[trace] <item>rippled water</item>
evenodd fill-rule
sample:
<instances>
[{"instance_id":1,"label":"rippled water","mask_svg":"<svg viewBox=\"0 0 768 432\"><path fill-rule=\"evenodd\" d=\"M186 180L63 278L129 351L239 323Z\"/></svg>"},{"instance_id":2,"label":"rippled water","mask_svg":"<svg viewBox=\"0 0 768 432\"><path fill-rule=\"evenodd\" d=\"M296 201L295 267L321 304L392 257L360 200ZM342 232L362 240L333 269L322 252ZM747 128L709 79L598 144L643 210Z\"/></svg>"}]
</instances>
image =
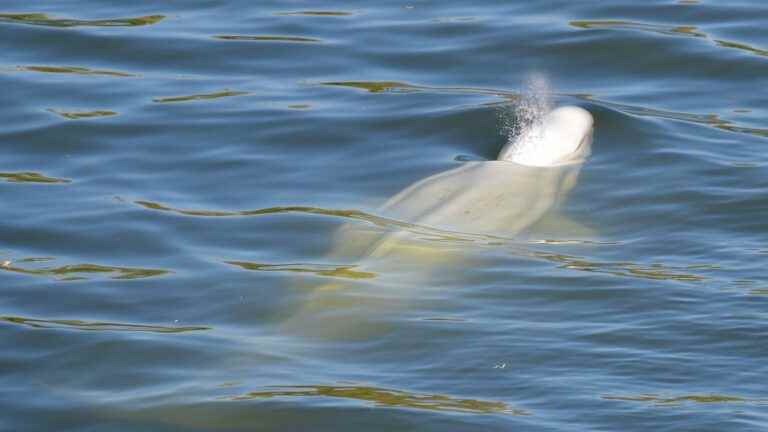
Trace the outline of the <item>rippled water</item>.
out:
<instances>
[{"instance_id":1,"label":"rippled water","mask_svg":"<svg viewBox=\"0 0 768 432\"><path fill-rule=\"evenodd\" d=\"M768 427L768 312L768 105L768 3L761 1L535 2L382 1L348 2L261 1L109 2L8 0L0 11L1 85L0 240L0 430L334 430L367 431L590 430L759 431ZM446 232L379 214L379 205L411 183L469 161L493 159L506 140L510 112L531 72L549 77L557 103L585 106L596 118L593 152L563 208L523 236L513 238ZM338 232L342 225L374 237L404 229L419 238L424 251L395 254L390 263L331 253L349 246Z\"/></svg>"}]
</instances>

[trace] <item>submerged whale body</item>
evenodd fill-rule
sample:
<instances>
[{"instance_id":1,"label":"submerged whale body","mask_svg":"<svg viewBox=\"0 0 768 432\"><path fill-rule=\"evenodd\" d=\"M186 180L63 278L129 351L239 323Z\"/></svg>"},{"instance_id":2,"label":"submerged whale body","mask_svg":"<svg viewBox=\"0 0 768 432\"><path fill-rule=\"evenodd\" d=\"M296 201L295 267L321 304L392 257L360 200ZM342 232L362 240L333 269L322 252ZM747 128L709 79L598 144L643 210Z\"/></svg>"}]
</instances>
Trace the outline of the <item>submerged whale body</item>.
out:
<instances>
[{"instance_id":1,"label":"submerged whale body","mask_svg":"<svg viewBox=\"0 0 768 432\"><path fill-rule=\"evenodd\" d=\"M435 269L456 263L464 255L465 247L443 242L424 241L424 233L456 233L460 235L486 235L512 237L520 235L556 208L575 184L581 167L591 152L593 119L589 112L579 107L567 106L552 110L539 121L524 130L501 150L497 160L468 162L458 167L423 179L409 186L388 200L377 214L398 222L397 229L381 232L363 224L347 224L338 231L335 249L327 257L328 261L356 260L368 273L378 275L376 289L366 291L357 283L354 290L338 290L356 282L337 280L315 288L308 302L297 315L288 320L288 327L301 327L302 333L335 337L352 332L363 332L372 315L402 304L402 299L407 297L407 288L423 284Z\"/></svg>"},{"instance_id":2,"label":"submerged whale body","mask_svg":"<svg viewBox=\"0 0 768 432\"><path fill-rule=\"evenodd\" d=\"M508 237L519 235L537 222L562 201L575 184L582 165L591 153L592 134L594 121L590 113L580 107L566 106L552 110L537 123L521 133L516 140L509 143L500 151L497 160L468 162L456 168L423 179L406 188L386 202L378 212L384 216L418 226L469 234L484 234ZM408 234L403 232L394 232L382 236L369 245L363 255L371 257L381 256L392 248L393 243L401 243ZM355 228L351 226L342 230L341 242L354 242Z\"/></svg>"}]
</instances>

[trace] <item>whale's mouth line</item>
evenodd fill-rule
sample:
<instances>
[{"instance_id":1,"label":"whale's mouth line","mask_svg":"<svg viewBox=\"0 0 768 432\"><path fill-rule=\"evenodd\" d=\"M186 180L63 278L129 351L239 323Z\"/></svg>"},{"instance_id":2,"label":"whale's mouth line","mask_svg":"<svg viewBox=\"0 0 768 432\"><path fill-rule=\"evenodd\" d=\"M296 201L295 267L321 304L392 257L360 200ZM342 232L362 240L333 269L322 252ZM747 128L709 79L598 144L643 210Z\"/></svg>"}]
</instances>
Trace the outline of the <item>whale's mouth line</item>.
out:
<instances>
[{"instance_id":1,"label":"whale's mouth line","mask_svg":"<svg viewBox=\"0 0 768 432\"><path fill-rule=\"evenodd\" d=\"M529 168L542 169L552 169L559 168L570 165L576 165L584 163L587 159L584 157L579 157L579 158L564 160L566 161L552 163L545 165L530 165L515 161L509 160L470 161L465 163L501 163L525 167Z\"/></svg>"},{"instance_id":2,"label":"whale's mouth line","mask_svg":"<svg viewBox=\"0 0 768 432\"><path fill-rule=\"evenodd\" d=\"M576 149L575 149L573 153L576 153L580 151L584 145L586 139L588 135L589 134L585 134L580 141Z\"/></svg>"},{"instance_id":3,"label":"whale's mouth line","mask_svg":"<svg viewBox=\"0 0 768 432\"><path fill-rule=\"evenodd\" d=\"M591 128L586 134L584 134L577 147L573 152L573 154L577 154L581 152L586 143L591 137L593 132Z\"/></svg>"}]
</instances>

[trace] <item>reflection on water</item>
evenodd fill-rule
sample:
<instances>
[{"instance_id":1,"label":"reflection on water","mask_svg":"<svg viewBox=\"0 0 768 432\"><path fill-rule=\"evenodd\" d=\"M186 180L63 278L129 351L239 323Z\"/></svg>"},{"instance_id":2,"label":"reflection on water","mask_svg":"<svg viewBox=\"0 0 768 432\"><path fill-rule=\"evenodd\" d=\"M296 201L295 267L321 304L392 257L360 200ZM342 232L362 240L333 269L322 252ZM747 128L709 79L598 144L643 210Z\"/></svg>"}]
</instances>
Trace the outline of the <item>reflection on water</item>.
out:
<instances>
[{"instance_id":1,"label":"reflection on water","mask_svg":"<svg viewBox=\"0 0 768 432\"><path fill-rule=\"evenodd\" d=\"M603 106L615 109L629 114L659 118L664 119L670 119L699 124L711 126L721 130L732 132L748 134L761 137L768 137L768 129L752 128L736 125L732 122L721 118L715 114L697 114L669 111L639 106L616 103L595 98L590 95L572 95L575 97Z\"/></svg>"},{"instance_id":2,"label":"reflection on water","mask_svg":"<svg viewBox=\"0 0 768 432\"><path fill-rule=\"evenodd\" d=\"M437 23L465 23L474 22L482 19L477 17L471 16L458 16L454 17L448 17L436 18L431 21Z\"/></svg>"},{"instance_id":3,"label":"reflection on water","mask_svg":"<svg viewBox=\"0 0 768 432\"><path fill-rule=\"evenodd\" d=\"M630 114L666 119L678 120L711 126L721 130L738 133L743 133L761 137L768 137L768 129L747 127L738 125L732 121L723 119L715 114L696 114L663 110L650 107L645 107L612 102L604 99L600 99L588 94L562 94L568 96L580 99L597 105L606 107ZM490 95L505 98L503 102L491 102L485 105L490 106L505 106L520 97L519 93L498 89L463 87L442 87L428 86L392 81L340 81L338 82L324 82L320 85L354 88L365 90L372 93L413 93L417 92L438 93L464 93L482 95Z\"/></svg>"},{"instance_id":4,"label":"reflection on water","mask_svg":"<svg viewBox=\"0 0 768 432\"><path fill-rule=\"evenodd\" d=\"M761 56L768 56L768 50L756 48L746 44L722 40L715 39L714 42L718 45L725 48L729 48L741 50L749 53Z\"/></svg>"},{"instance_id":5,"label":"reflection on water","mask_svg":"<svg viewBox=\"0 0 768 432\"><path fill-rule=\"evenodd\" d=\"M393 81L340 81L336 82L321 82L320 85L353 88L365 90L372 93L410 93L421 92L436 93L459 94L472 94L504 97L506 100L504 103L515 100L519 97L519 93L513 92L506 90L497 90L484 88L462 87L447 87L416 85L408 83Z\"/></svg>"},{"instance_id":6,"label":"reflection on water","mask_svg":"<svg viewBox=\"0 0 768 432\"><path fill-rule=\"evenodd\" d=\"M336 277L350 279L370 279L376 277L375 273L369 272L357 271L353 270L356 266L350 265L344 266L340 266L317 264L263 264L251 262L235 261L225 261L225 263L239 267L245 270L273 272L282 272L309 273L321 276Z\"/></svg>"},{"instance_id":7,"label":"reflection on water","mask_svg":"<svg viewBox=\"0 0 768 432\"><path fill-rule=\"evenodd\" d=\"M270 398L311 397L338 398L369 402L374 406L391 407L398 407L421 410L440 411L475 414L489 414L530 415L524 410L514 409L501 402L454 398L446 395L410 393L405 391L359 386L313 386L301 385L299 386L274 386L275 390L256 391L228 398L235 401Z\"/></svg>"},{"instance_id":8,"label":"reflection on water","mask_svg":"<svg viewBox=\"0 0 768 432\"><path fill-rule=\"evenodd\" d=\"M617 20L578 20L569 22L574 27L585 29L623 29L645 31L667 35L675 35L695 37L707 37L705 34L697 31L696 27L690 26L669 26Z\"/></svg>"},{"instance_id":9,"label":"reflection on water","mask_svg":"<svg viewBox=\"0 0 768 432\"><path fill-rule=\"evenodd\" d=\"M14 316L0 316L0 322L21 325L39 329L62 329L92 331L115 331L138 332L167 333L180 333L193 331L208 330L212 327L198 326L186 326L182 327L149 325L87 321L77 320L64 320L58 319L52 320L27 318Z\"/></svg>"},{"instance_id":10,"label":"reflection on water","mask_svg":"<svg viewBox=\"0 0 768 432\"><path fill-rule=\"evenodd\" d=\"M156 210L175 213L181 215L203 217L222 217L253 216L283 213L296 213L317 214L321 215L364 220L373 220L384 219L355 210L336 210L305 206L286 206L272 207L254 210L236 211L193 210L169 207L159 203L139 200L134 203L147 209Z\"/></svg>"},{"instance_id":11,"label":"reflection on water","mask_svg":"<svg viewBox=\"0 0 768 432\"><path fill-rule=\"evenodd\" d=\"M615 20L584 20L582 21L571 21L570 25L583 29L620 29L651 32L664 35L696 37L712 40L716 46L731 49L736 49L751 54L762 56L768 56L768 50L759 49L743 43L715 39L693 26L669 26L654 24Z\"/></svg>"},{"instance_id":12,"label":"reflection on water","mask_svg":"<svg viewBox=\"0 0 768 432\"><path fill-rule=\"evenodd\" d=\"M416 235L415 240L422 242L420 246L443 250L446 243L459 245L469 243L479 248L495 248L506 247L512 256L543 260L557 264L559 268L573 270L607 274L615 276L647 279L697 282L706 280L705 276L692 273L691 270L715 270L718 266L706 265L694 265L682 267L673 267L658 263L644 265L633 262L620 262L600 261L578 256L532 250L511 239L495 236L446 231L373 215L357 210L335 210L301 206L274 207L254 210L239 211L182 210L147 201L135 201L136 204L148 209L164 211L188 216L215 217L252 216L286 213L296 213L315 214L364 221L389 231L401 231ZM344 277L352 266L332 266L302 265L298 268L293 265L268 265L264 264L232 261L227 263L251 270L308 272L326 276ZM565 245L584 245L588 246L615 245L615 242L607 242L573 239L558 239L533 241L528 243L552 246ZM387 234L383 230L380 235Z\"/></svg>"},{"instance_id":13,"label":"reflection on water","mask_svg":"<svg viewBox=\"0 0 768 432\"><path fill-rule=\"evenodd\" d=\"M281 12L274 13L274 15L279 16L347 16L354 15L350 12L340 11L318 11L309 10L305 11Z\"/></svg>"},{"instance_id":14,"label":"reflection on water","mask_svg":"<svg viewBox=\"0 0 768 432\"><path fill-rule=\"evenodd\" d=\"M163 15L154 15L131 18L102 19L98 20L88 20L55 18L51 18L47 15L42 13L29 13L25 14L0 14L0 22L9 22L42 26L63 27L61 28L91 26L100 27L126 27L151 25L159 22L165 18Z\"/></svg>"},{"instance_id":15,"label":"reflection on water","mask_svg":"<svg viewBox=\"0 0 768 432\"><path fill-rule=\"evenodd\" d=\"M18 263L25 263L48 262L55 258L26 258L15 262L7 261L0 266L0 271L10 272L35 276L44 276L66 281L82 280L87 279L87 276L104 276L114 279L137 279L161 276L170 273L168 270L124 267L114 266L105 266L93 264L78 264L55 267L29 268L19 266Z\"/></svg>"},{"instance_id":16,"label":"reflection on water","mask_svg":"<svg viewBox=\"0 0 768 432\"><path fill-rule=\"evenodd\" d=\"M751 399L733 396L712 394L704 395L686 395L674 397L665 397L653 394L642 394L634 396L612 395L603 395L601 399L610 400L641 402L646 402L658 405L670 406L679 405L688 402L703 404L720 403L741 403L764 404L768 404L768 399Z\"/></svg>"},{"instance_id":17,"label":"reflection on water","mask_svg":"<svg viewBox=\"0 0 768 432\"><path fill-rule=\"evenodd\" d=\"M559 268L582 271L608 274L616 276L648 279L698 282L707 279L702 276L683 272L684 270L699 269L717 269L718 266L696 265L679 268L671 267L660 264L653 264L649 266L644 266L629 262L593 262L581 257L544 252L528 251L526 254L534 258L542 259L559 264Z\"/></svg>"},{"instance_id":18,"label":"reflection on water","mask_svg":"<svg viewBox=\"0 0 768 432\"><path fill-rule=\"evenodd\" d=\"M0 178L7 182L18 183L34 183L55 184L70 183L72 180L49 177L39 173L33 172L18 172L6 173L0 172Z\"/></svg>"},{"instance_id":19,"label":"reflection on water","mask_svg":"<svg viewBox=\"0 0 768 432\"><path fill-rule=\"evenodd\" d=\"M332 86L338 86L356 88L366 90L373 93L390 92L405 92L414 91L421 88L413 85L399 82L389 81L345 81L343 82L325 82L321 85Z\"/></svg>"},{"instance_id":20,"label":"reflection on water","mask_svg":"<svg viewBox=\"0 0 768 432\"><path fill-rule=\"evenodd\" d=\"M138 75L122 72L107 70L101 70L82 67L54 66L39 66L32 65L28 66L17 66L17 70L21 71L59 74L94 75L121 77L134 77Z\"/></svg>"},{"instance_id":21,"label":"reflection on water","mask_svg":"<svg viewBox=\"0 0 768 432\"><path fill-rule=\"evenodd\" d=\"M768 129L756 128L751 128L732 125L726 121L721 122L723 123L713 124L716 128L732 132L749 134L757 136L764 137L768 138Z\"/></svg>"},{"instance_id":22,"label":"reflection on water","mask_svg":"<svg viewBox=\"0 0 768 432\"><path fill-rule=\"evenodd\" d=\"M484 242L496 245L501 238L489 235L462 233L432 228L379 216L356 210L337 210L306 206L283 206L241 211L186 210L169 207L159 203L139 200L134 203L148 209L169 212L187 216L206 217L222 217L255 216L277 214L299 213L329 216L352 220L365 221L378 227L396 230L400 230L419 235L419 239L437 241L470 242Z\"/></svg>"},{"instance_id":23,"label":"reflection on water","mask_svg":"<svg viewBox=\"0 0 768 432\"><path fill-rule=\"evenodd\" d=\"M250 94L249 92L224 90L225 91L203 94L198 94L182 96L164 97L153 98L153 102L162 103L185 102L191 101L206 100L217 99L227 97L247 95Z\"/></svg>"},{"instance_id":24,"label":"reflection on water","mask_svg":"<svg viewBox=\"0 0 768 432\"><path fill-rule=\"evenodd\" d=\"M214 35L212 38L224 40L247 41L279 42L293 42L316 43L321 42L321 40L314 38L294 36L261 35Z\"/></svg>"},{"instance_id":25,"label":"reflection on water","mask_svg":"<svg viewBox=\"0 0 768 432\"><path fill-rule=\"evenodd\" d=\"M117 113L113 111L105 110L83 111L65 111L53 109L46 110L67 119L74 120L95 118L106 117L117 115Z\"/></svg>"}]
</instances>

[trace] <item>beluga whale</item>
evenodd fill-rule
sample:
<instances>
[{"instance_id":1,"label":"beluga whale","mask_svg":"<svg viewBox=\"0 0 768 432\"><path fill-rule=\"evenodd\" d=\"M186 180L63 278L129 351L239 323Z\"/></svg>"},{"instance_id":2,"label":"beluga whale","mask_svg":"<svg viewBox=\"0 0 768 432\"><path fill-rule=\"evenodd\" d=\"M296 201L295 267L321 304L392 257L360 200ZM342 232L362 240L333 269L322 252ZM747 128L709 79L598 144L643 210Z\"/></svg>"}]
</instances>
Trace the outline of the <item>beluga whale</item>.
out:
<instances>
[{"instance_id":1,"label":"beluga whale","mask_svg":"<svg viewBox=\"0 0 768 432\"><path fill-rule=\"evenodd\" d=\"M355 271L338 273L339 277L313 290L309 300L289 322L315 333L326 333L318 330L324 328L333 333L344 333L360 327L361 319L385 310L402 300L413 287L427 285L430 277L443 268L455 269L466 263L466 254L475 240L497 238L515 239L519 237L556 210L576 183L580 170L591 153L594 119L586 109L575 106L562 106L542 112L540 105L537 114L524 119L494 160L471 161L415 182L387 200L375 213L377 219L371 224L357 222L344 224L335 237L335 246L326 258L328 262L356 261Z\"/></svg>"},{"instance_id":2,"label":"beluga whale","mask_svg":"<svg viewBox=\"0 0 768 432\"><path fill-rule=\"evenodd\" d=\"M329 256L350 259L363 258L368 261L393 255L403 257L410 248L435 249L435 245L418 241L426 237L469 239L478 235L513 238L523 234L559 206L576 183L581 167L591 154L594 120L588 110L575 106L562 106L551 110L525 127L501 149L495 160L465 162L459 167L427 177L405 188L383 204L376 213L391 221L390 230L383 233L355 224L347 224L339 230L336 241L337 246Z\"/></svg>"},{"instance_id":3,"label":"beluga whale","mask_svg":"<svg viewBox=\"0 0 768 432\"><path fill-rule=\"evenodd\" d=\"M585 109L574 106L563 106L550 111L540 122L524 132L517 140L504 146L495 160L467 162L459 167L421 180L408 187L389 200L379 211L383 215L423 226L467 233L515 236L537 221L562 200L574 185L581 167L591 152L593 118Z\"/></svg>"}]
</instances>

